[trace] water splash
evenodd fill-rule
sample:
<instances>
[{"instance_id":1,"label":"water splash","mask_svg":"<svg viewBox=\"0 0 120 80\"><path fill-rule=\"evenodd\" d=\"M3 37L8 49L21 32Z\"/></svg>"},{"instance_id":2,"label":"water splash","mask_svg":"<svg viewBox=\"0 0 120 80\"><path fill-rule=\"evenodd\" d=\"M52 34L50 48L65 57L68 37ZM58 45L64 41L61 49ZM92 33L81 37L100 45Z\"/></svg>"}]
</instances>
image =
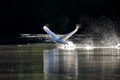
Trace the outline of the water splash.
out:
<instances>
[{"instance_id":1,"label":"water splash","mask_svg":"<svg viewBox=\"0 0 120 80\"><path fill-rule=\"evenodd\" d=\"M82 42L82 46L88 45L94 47L113 47L117 46L120 42L119 43L120 39L117 33L118 33L117 28L116 30L117 25L116 27L116 22L113 20L104 16L101 16L96 18L84 16L83 15L80 19L80 24L84 25L82 26L85 27L84 31L82 31L82 35L86 36L85 37L80 43L81 44ZM80 44L79 46L81 46Z\"/></svg>"},{"instance_id":2,"label":"water splash","mask_svg":"<svg viewBox=\"0 0 120 80\"><path fill-rule=\"evenodd\" d=\"M67 41L68 44L56 44L56 47L60 49L69 50L75 50L76 49L76 45L71 41Z\"/></svg>"}]
</instances>

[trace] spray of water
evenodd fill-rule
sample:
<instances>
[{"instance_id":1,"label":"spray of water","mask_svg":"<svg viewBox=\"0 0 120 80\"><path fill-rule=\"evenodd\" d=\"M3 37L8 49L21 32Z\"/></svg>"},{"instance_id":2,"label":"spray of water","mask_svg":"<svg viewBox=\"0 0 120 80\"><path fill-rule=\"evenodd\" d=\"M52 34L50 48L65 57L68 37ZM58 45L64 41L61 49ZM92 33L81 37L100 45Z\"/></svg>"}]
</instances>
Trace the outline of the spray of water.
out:
<instances>
[{"instance_id":1,"label":"spray of water","mask_svg":"<svg viewBox=\"0 0 120 80\"><path fill-rule=\"evenodd\" d=\"M84 16L83 15L80 19L80 24L84 25L82 26L85 27L84 32L83 30L82 35L86 36L79 42L80 44L76 46L82 47L86 47L89 46L89 48L91 47L95 47L95 48L99 47L106 48L104 47L114 48L112 47L116 48L117 47L118 49L119 45L120 42L119 41L120 39L118 35L117 36L116 23L114 21L109 18L108 18L104 16L100 16L102 17L95 18ZM81 38L80 36L79 38Z\"/></svg>"}]
</instances>

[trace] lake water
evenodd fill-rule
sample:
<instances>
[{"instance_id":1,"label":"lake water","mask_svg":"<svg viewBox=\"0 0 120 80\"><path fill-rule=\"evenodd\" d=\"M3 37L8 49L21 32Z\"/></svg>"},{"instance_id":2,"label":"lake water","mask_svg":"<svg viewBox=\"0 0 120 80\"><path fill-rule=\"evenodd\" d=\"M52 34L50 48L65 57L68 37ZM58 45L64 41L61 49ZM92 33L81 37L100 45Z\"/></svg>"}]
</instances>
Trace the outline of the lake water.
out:
<instances>
[{"instance_id":1,"label":"lake water","mask_svg":"<svg viewBox=\"0 0 120 80\"><path fill-rule=\"evenodd\" d=\"M119 52L120 50L114 49L98 49L90 50L78 49L70 51L64 50L62 50L55 48L53 44L30 44L26 45L1 45L0 48L0 80L119 80L120 78L120 59Z\"/></svg>"}]
</instances>

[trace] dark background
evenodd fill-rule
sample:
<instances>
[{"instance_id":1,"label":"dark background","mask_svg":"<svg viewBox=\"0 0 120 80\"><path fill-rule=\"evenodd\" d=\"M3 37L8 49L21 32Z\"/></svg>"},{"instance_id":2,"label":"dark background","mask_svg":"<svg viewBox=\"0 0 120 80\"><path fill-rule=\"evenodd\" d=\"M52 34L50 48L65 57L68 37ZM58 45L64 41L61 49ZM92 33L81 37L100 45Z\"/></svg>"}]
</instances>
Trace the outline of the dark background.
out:
<instances>
[{"instance_id":1,"label":"dark background","mask_svg":"<svg viewBox=\"0 0 120 80\"><path fill-rule=\"evenodd\" d=\"M120 15L119 8L119 3L115 0L4 0L0 1L0 33L1 35L5 35L27 33L45 33L42 28L44 24L48 24L51 26L49 26L54 32L59 33L65 33L71 31L75 26L75 24L79 24L81 15L82 16L88 16L96 18L100 16L104 16L111 19L116 18L119 20ZM78 33L82 32L81 31L86 29L86 26L82 26L82 22L81 24L81 28Z\"/></svg>"}]
</instances>

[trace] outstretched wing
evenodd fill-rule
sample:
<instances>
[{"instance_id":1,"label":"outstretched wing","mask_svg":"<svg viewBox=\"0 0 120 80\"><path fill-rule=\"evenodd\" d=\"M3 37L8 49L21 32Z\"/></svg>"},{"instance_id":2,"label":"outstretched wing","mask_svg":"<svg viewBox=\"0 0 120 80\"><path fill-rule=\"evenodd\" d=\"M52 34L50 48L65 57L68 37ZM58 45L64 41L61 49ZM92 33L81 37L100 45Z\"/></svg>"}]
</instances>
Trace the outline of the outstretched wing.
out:
<instances>
[{"instance_id":1,"label":"outstretched wing","mask_svg":"<svg viewBox=\"0 0 120 80\"><path fill-rule=\"evenodd\" d=\"M62 39L64 42L66 40L78 31L79 28L78 24L75 29L76 30L74 30L71 32L59 38Z\"/></svg>"},{"instance_id":2,"label":"outstretched wing","mask_svg":"<svg viewBox=\"0 0 120 80\"><path fill-rule=\"evenodd\" d=\"M58 36L47 27L47 26L46 24L43 28L45 32L51 36L54 40L60 37L58 37Z\"/></svg>"}]
</instances>

